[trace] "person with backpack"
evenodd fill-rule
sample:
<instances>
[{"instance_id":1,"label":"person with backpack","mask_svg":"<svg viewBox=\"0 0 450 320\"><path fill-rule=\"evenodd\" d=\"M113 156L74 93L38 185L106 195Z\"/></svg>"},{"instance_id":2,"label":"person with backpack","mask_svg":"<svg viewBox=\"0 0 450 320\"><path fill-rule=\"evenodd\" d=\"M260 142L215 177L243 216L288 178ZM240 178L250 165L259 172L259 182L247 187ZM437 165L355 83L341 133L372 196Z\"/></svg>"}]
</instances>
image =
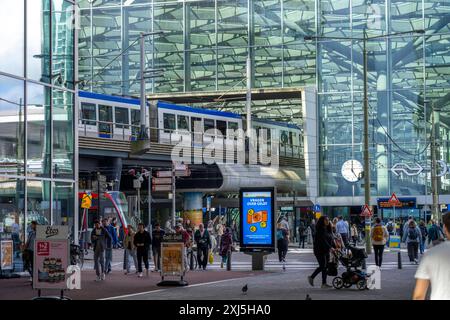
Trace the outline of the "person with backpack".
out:
<instances>
[{"instance_id":1,"label":"person with backpack","mask_svg":"<svg viewBox=\"0 0 450 320\"><path fill-rule=\"evenodd\" d=\"M394 223L393 219L390 219L388 223L386 225L387 233L388 231L389 235L395 235L396 229L395 223Z\"/></svg>"},{"instance_id":2,"label":"person with backpack","mask_svg":"<svg viewBox=\"0 0 450 320\"><path fill-rule=\"evenodd\" d=\"M283 226L280 222L277 225L277 231L276 235L277 239L277 245L279 260L279 262L285 262L286 255L288 250L288 236L289 236L288 232Z\"/></svg>"},{"instance_id":3,"label":"person with backpack","mask_svg":"<svg viewBox=\"0 0 450 320\"><path fill-rule=\"evenodd\" d=\"M375 258L375 262L376 266L381 267L382 264L384 248L389 238L389 234L386 227L382 225L381 220L378 216L375 220L375 224L373 228L371 229L371 233L370 235L372 242L374 250Z\"/></svg>"},{"instance_id":4,"label":"person with backpack","mask_svg":"<svg viewBox=\"0 0 450 320\"><path fill-rule=\"evenodd\" d=\"M407 233L409 226L412 220L413 222L414 220L413 216L410 215L408 218L408 219L403 225L403 236L406 232Z\"/></svg>"},{"instance_id":5,"label":"person with backpack","mask_svg":"<svg viewBox=\"0 0 450 320\"><path fill-rule=\"evenodd\" d=\"M300 223L298 230L299 236L299 248L305 248L305 242L307 235L307 229L303 220L301 220Z\"/></svg>"},{"instance_id":6,"label":"person with backpack","mask_svg":"<svg viewBox=\"0 0 450 320\"><path fill-rule=\"evenodd\" d=\"M421 232L414 220L411 220L409 223L408 229L404 230L403 241L407 244L408 254L410 261L411 262L415 262L413 263L418 264L418 256L419 244L421 240L422 242L422 237Z\"/></svg>"},{"instance_id":7,"label":"person with backpack","mask_svg":"<svg viewBox=\"0 0 450 320\"><path fill-rule=\"evenodd\" d=\"M428 231L428 246L435 246L439 244L444 241L444 238L442 230L440 228L434 220L431 220L431 225Z\"/></svg>"},{"instance_id":8,"label":"person with backpack","mask_svg":"<svg viewBox=\"0 0 450 320\"><path fill-rule=\"evenodd\" d=\"M421 256L422 255L424 254L425 246L426 239L428 235L428 232L424 221L422 219L419 223L419 228L421 232L421 240L419 246Z\"/></svg>"},{"instance_id":9,"label":"person with backpack","mask_svg":"<svg viewBox=\"0 0 450 320\"><path fill-rule=\"evenodd\" d=\"M93 246L94 254L94 268L96 272L96 277L97 275L96 281L100 281L105 280L106 271L105 256L108 241L111 242L111 236L110 234L103 225L101 225L99 220L94 220L94 228L91 233L91 242Z\"/></svg>"}]
</instances>

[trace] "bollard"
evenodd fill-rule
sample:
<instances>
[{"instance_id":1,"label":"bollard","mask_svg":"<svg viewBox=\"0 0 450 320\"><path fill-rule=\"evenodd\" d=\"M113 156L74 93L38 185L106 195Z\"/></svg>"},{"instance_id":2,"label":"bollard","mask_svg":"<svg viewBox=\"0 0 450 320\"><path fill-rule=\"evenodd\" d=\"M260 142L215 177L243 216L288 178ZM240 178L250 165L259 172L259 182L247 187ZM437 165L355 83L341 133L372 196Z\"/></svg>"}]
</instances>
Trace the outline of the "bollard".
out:
<instances>
[{"instance_id":1,"label":"bollard","mask_svg":"<svg viewBox=\"0 0 450 320\"><path fill-rule=\"evenodd\" d=\"M398 251L398 269L402 269L402 266L401 253L402 252Z\"/></svg>"},{"instance_id":2,"label":"bollard","mask_svg":"<svg viewBox=\"0 0 450 320\"><path fill-rule=\"evenodd\" d=\"M226 266L227 271L231 271L231 250L229 250L227 254L227 268Z\"/></svg>"}]
</instances>

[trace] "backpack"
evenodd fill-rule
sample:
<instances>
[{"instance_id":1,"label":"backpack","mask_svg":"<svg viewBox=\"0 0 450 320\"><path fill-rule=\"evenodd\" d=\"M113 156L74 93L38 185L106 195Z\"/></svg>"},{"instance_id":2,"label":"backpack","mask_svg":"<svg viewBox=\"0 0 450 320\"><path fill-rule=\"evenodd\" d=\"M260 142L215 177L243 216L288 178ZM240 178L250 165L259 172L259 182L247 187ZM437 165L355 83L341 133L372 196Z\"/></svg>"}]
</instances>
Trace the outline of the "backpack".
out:
<instances>
[{"instance_id":1,"label":"backpack","mask_svg":"<svg viewBox=\"0 0 450 320\"><path fill-rule=\"evenodd\" d=\"M373 240L377 242L382 242L384 239L384 231L382 227L383 226L378 225L374 227L373 234Z\"/></svg>"},{"instance_id":2,"label":"backpack","mask_svg":"<svg viewBox=\"0 0 450 320\"><path fill-rule=\"evenodd\" d=\"M409 240L416 241L418 237L417 230L415 228L411 228L410 226L408 233L408 236Z\"/></svg>"},{"instance_id":3,"label":"backpack","mask_svg":"<svg viewBox=\"0 0 450 320\"><path fill-rule=\"evenodd\" d=\"M282 230L277 230L276 236L278 241L279 240L280 240L284 238Z\"/></svg>"}]
</instances>

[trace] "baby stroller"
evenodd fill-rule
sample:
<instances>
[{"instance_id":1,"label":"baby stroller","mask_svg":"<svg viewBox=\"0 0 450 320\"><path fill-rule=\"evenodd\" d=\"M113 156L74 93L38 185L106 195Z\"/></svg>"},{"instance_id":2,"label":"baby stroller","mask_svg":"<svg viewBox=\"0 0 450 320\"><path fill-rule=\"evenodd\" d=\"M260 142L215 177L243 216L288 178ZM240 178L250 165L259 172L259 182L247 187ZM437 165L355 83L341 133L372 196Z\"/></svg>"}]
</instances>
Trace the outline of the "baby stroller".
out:
<instances>
[{"instance_id":1,"label":"baby stroller","mask_svg":"<svg viewBox=\"0 0 450 320\"><path fill-rule=\"evenodd\" d=\"M335 255L338 260L347 270L340 275L342 276L338 276L333 279L332 284L335 289L349 288L353 285L356 285L357 289L362 290L366 289L367 285L368 275L363 271L357 268L361 267L367 257L367 255L364 249L360 249L355 247L349 246L346 253L335 251Z\"/></svg>"}]
</instances>

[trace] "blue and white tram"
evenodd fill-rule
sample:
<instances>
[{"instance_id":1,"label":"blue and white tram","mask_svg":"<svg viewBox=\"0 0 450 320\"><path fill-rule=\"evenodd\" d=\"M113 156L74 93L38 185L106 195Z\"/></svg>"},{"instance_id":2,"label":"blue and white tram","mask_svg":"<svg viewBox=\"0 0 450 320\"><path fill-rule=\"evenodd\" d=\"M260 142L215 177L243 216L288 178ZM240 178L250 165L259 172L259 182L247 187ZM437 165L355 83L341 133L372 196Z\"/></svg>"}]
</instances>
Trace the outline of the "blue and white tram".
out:
<instances>
[{"instance_id":1,"label":"blue and white tram","mask_svg":"<svg viewBox=\"0 0 450 320\"><path fill-rule=\"evenodd\" d=\"M220 144L227 138L227 129L233 130L242 129L242 119L240 115L234 113L198 108L177 105L161 102L157 102L158 114L159 142L172 144L177 143L184 138L188 138L192 135L194 145L199 144L206 145L214 141Z\"/></svg>"},{"instance_id":2,"label":"blue and white tram","mask_svg":"<svg viewBox=\"0 0 450 320\"><path fill-rule=\"evenodd\" d=\"M297 125L283 122L279 122L266 119L256 118L252 118L252 126L256 131L258 137L260 129L267 129L267 140L271 141L273 137L278 137L278 141L280 148L280 155L286 156L293 155L299 155L301 151L301 129Z\"/></svg>"},{"instance_id":3,"label":"blue and white tram","mask_svg":"<svg viewBox=\"0 0 450 320\"><path fill-rule=\"evenodd\" d=\"M79 112L79 133L88 136L105 138L134 140L138 133L140 122L140 101L136 99L79 91L79 99L80 103ZM149 122L148 112L147 114L147 126Z\"/></svg>"},{"instance_id":4,"label":"blue and white tram","mask_svg":"<svg viewBox=\"0 0 450 320\"><path fill-rule=\"evenodd\" d=\"M236 138L227 139L227 129L234 130L243 129L244 121L242 116L235 113L177 105L160 101L156 101L156 115L149 116L151 112L147 112L146 119L146 125L150 127L150 118L158 133L157 142L167 144L176 144L185 139L190 139L196 145L207 145L214 141L222 145L224 138L227 143L236 143ZM80 103L79 110L79 131L80 135L125 140L133 140L137 138L140 125L140 100L136 99L79 91L79 99ZM268 142L275 137L279 139L281 155L299 155L301 142L301 129L293 124L257 118L252 118L252 125L259 135L259 129L268 128Z\"/></svg>"}]
</instances>

